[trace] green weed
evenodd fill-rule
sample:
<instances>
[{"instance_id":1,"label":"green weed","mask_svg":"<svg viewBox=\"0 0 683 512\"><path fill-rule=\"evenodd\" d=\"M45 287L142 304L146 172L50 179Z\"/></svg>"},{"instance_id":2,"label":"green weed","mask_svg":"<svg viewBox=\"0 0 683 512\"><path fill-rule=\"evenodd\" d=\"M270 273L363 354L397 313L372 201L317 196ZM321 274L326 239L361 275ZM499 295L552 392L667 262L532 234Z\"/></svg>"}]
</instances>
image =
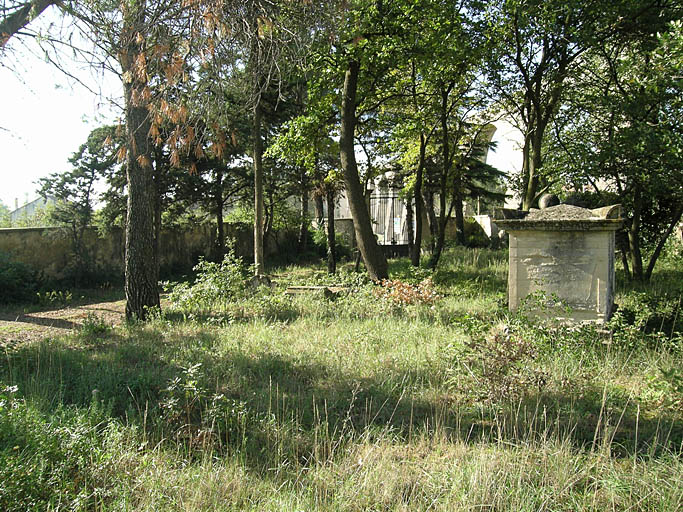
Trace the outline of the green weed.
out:
<instances>
[{"instance_id":1,"label":"green weed","mask_svg":"<svg viewBox=\"0 0 683 512\"><path fill-rule=\"evenodd\" d=\"M52 291L38 292L36 293L38 300L39 304L44 306L65 305L70 303L73 299L73 295L71 291L53 290Z\"/></svg>"}]
</instances>

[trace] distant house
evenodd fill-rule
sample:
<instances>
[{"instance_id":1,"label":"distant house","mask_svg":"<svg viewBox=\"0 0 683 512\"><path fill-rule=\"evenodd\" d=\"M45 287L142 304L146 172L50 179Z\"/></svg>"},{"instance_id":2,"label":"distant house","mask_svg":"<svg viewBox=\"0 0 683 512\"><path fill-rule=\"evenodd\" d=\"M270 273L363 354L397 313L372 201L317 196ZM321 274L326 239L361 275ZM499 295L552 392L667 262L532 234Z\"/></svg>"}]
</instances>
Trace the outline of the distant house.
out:
<instances>
[{"instance_id":1,"label":"distant house","mask_svg":"<svg viewBox=\"0 0 683 512\"><path fill-rule=\"evenodd\" d=\"M41 210L45 209L48 205L52 205L56 203L56 198L52 196L47 196L47 198L39 198L13 210L9 214L11 223L13 224L22 220L23 219L27 219L33 216Z\"/></svg>"}]
</instances>

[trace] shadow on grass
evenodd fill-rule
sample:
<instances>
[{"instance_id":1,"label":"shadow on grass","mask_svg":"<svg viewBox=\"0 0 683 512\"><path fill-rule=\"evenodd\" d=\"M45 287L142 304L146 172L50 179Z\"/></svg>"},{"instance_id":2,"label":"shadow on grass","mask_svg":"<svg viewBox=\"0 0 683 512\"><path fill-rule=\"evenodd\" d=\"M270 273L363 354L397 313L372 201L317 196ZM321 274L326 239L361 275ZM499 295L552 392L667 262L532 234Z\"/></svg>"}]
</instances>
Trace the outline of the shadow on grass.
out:
<instances>
[{"instance_id":1,"label":"shadow on grass","mask_svg":"<svg viewBox=\"0 0 683 512\"><path fill-rule=\"evenodd\" d=\"M17 304L0 304L0 319L7 320L12 320L18 315L43 312L50 312L87 306L105 303L113 303L126 299L122 289L77 289L71 292L72 300L58 300L43 302L33 302Z\"/></svg>"},{"instance_id":2,"label":"shadow on grass","mask_svg":"<svg viewBox=\"0 0 683 512\"><path fill-rule=\"evenodd\" d=\"M137 418L147 403L158 403L160 390L179 369L165 363L159 356L159 349L151 339L141 343L109 333L100 339L96 336L82 336L83 347L67 345L63 340L46 339L41 342L22 346L8 353L0 365L0 379L7 383L17 385L24 398L36 401L47 413L61 405L87 407L95 397L104 402L115 418ZM78 339L79 335L74 335L73 339Z\"/></svg>"},{"instance_id":3,"label":"shadow on grass","mask_svg":"<svg viewBox=\"0 0 683 512\"><path fill-rule=\"evenodd\" d=\"M42 326L52 327L64 329L74 329L80 325L69 320L57 318L36 316L35 314L21 314L16 316L10 316L0 315L0 320L11 321L9 322L25 323Z\"/></svg>"},{"instance_id":4,"label":"shadow on grass","mask_svg":"<svg viewBox=\"0 0 683 512\"><path fill-rule=\"evenodd\" d=\"M429 375L392 369L374 378L355 378L332 365L295 361L266 349L257 354L233 349L222 353L214 349L220 344L217 333L207 328L183 338L183 345L197 348L183 355L173 342L152 329L141 329L124 338L82 348L51 341L25 346L8 353L0 364L0 379L6 384L17 385L22 396L37 403L47 415L60 406L88 407L94 399L104 404L111 416L143 428L157 428L149 435L178 440L174 425L165 422L160 403L174 378L194 408L191 421L200 422L201 415L207 414L214 396L223 395L246 410L238 425L226 410L216 449L241 451L247 463L259 470L286 459L307 462L313 457L328 457L347 440L366 435L381 438L384 434L408 443L415 434L453 440L528 443L557 438L569 441L576 449L608 449L613 456L650 455L664 449L677 453L683 441L683 424L680 415L661 410L647 410L625 397L609 396L605 399L601 389L589 387L564 393L538 393L521 401L496 407L485 407L457 398L445 388L428 391ZM202 363L190 386L185 369L197 363Z\"/></svg>"}]
</instances>

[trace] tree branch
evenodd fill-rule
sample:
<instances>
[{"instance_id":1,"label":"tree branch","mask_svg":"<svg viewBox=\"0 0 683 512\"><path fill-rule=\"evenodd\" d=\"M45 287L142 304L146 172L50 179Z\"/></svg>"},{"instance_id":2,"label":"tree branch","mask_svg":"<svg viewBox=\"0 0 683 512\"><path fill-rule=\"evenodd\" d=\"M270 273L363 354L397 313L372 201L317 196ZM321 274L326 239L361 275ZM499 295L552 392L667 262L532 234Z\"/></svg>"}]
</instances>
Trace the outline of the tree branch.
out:
<instances>
[{"instance_id":1,"label":"tree branch","mask_svg":"<svg viewBox=\"0 0 683 512\"><path fill-rule=\"evenodd\" d=\"M47 7L57 4L59 0L31 0L22 5L9 15L5 15L0 22L0 48L3 48L10 39L13 36L41 14Z\"/></svg>"}]
</instances>

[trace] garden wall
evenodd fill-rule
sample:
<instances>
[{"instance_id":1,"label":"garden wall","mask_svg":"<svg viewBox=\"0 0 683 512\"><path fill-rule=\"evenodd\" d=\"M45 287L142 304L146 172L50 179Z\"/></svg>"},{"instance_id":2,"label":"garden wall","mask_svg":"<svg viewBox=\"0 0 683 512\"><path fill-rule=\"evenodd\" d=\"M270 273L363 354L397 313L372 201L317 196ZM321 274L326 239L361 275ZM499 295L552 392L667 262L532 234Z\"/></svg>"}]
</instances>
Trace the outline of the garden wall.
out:
<instances>
[{"instance_id":1,"label":"garden wall","mask_svg":"<svg viewBox=\"0 0 683 512\"><path fill-rule=\"evenodd\" d=\"M48 279L59 279L65 277L72 266L73 259L69 235L64 229L52 227L18 228L0 229L0 252L9 253L12 260L26 264L40 272ZM174 273L187 272L196 264L200 256L210 257L216 244L215 227L208 224L202 224L189 229L162 230L160 242L160 268L162 277ZM108 235L100 237L95 228L88 228L85 235L85 241L95 268L106 274L123 276L125 237L122 229L115 229ZM236 252L248 261L253 257L253 240L251 230L238 225L225 225L226 236L236 239Z\"/></svg>"}]
</instances>

